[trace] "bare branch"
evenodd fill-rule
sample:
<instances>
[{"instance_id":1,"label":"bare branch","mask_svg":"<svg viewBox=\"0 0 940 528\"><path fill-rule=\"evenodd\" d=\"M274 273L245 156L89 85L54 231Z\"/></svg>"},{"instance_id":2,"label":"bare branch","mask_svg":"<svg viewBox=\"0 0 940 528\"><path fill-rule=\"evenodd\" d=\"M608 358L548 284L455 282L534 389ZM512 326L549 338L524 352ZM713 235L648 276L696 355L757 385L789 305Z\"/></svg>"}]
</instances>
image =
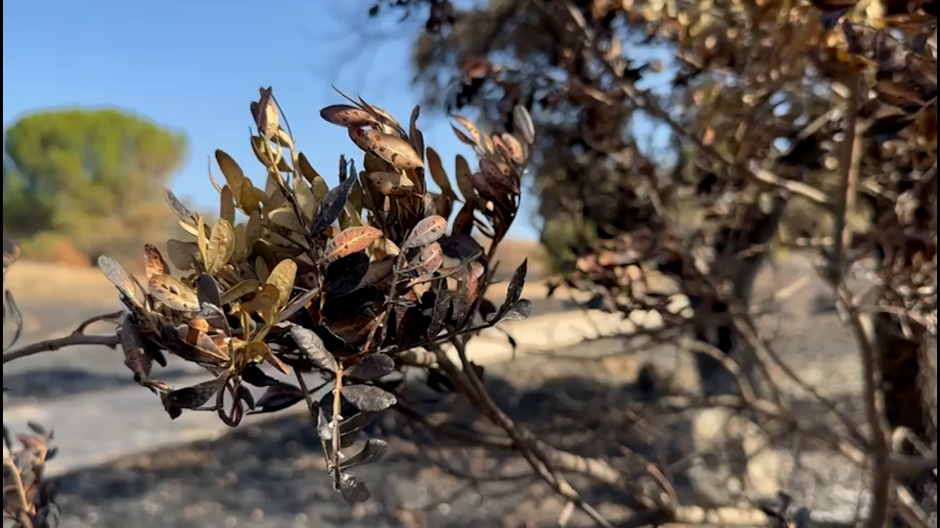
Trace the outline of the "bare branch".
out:
<instances>
[{"instance_id":1,"label":"bare branch","mask_svg":"<svg viewBox=\"0 0 940 528\"><path fill-rule=\"evenodd\" d=\"M73 334L65 337L38 342L3 354L3 364L12 361L44 352L48 352L74 346L105 346L113 348L120 344L120 338L116 335L95 335Z\"/></svg>"}]
</instances>

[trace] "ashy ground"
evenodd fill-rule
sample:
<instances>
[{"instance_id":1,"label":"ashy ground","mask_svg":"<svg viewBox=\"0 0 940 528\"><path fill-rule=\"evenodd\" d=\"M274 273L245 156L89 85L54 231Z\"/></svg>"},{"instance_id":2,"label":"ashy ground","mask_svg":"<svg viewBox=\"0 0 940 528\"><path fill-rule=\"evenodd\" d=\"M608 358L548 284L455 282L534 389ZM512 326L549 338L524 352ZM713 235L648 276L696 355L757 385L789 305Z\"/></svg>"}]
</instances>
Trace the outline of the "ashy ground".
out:
<instances>
[{"instance_id":1,"label":"ashy ground","mask_svg":"<svg viewBox=\"0 0 940 528\"><path fill-rule=\"evenodd\" d=\"M356 471L373 489L373 501L350 509L330 487L312 422L300 411L261 423L249 422L225 437L132 456L61 477L62 527L166 528L229 527L520 527L553 526L565 505L542 483L528 475L525 462L508 452L490 452L453 442L436 443L428 432L390 412L368 433L390 441L390 455L380 463ZM637 469L624 450L638 442L637 418L628 411L645 397L639 385L640 367L651 362L666 370L679 355L673 346L638 349L633 342L607 339L487 367L487 381L497 401L519 422L556 445L581 453L607 457L628 473ZM804 378L845 403L850 411L859 389L854 344L826 303L819 303L824 288L815 280L781 304L773 317L767 317L765 329L781 356ZM22 263L10 273L8 286L16 294L28 323L24 342L70 331L78 322L98 312L118 308L114 292L96 270L65 271ZM118 351L79 349L42 354L4 368L4 385L21 393L5 405L42 405L82 393L108 390L130 381ZM862 480L841 461L809 452L802 466L790 455L781 487L818 507L837 509L853 503ZM766 270L759 282L758 299L767 298L813 269L803 259L790 259ZM575 481L587 498L612 520L628 515L629 499ZM479 423L476 416L458 402L446 400L432 406L435 416L464 424ZM120 423L94 423L88 427L110 427L116 435L147 434L127 429ZM175 423L168 419L150 425L154 430L171 431ZM568 526L590 526L586 519L576 514ZM540 310L554 312L567 306L544 304ZM806 407L808 418L818 414L818 408Z\"/></svg>"}]
</instances>

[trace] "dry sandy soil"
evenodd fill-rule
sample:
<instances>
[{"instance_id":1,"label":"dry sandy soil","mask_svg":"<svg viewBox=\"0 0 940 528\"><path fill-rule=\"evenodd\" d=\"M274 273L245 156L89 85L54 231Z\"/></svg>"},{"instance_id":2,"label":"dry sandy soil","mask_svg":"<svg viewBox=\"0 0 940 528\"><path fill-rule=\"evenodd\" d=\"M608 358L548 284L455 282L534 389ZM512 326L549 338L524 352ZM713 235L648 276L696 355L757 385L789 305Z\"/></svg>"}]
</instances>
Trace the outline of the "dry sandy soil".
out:
<instances>
[{"instance_id":1,"label":"dry sandy soil","mask_svg":"<svg viewBox=\"0 0 940 528\"><path fill-rule=\"evenodd\" d=\"M522 527L553 526L564 505L541 483L525 475L526 463L508 453L490 453L456 443L435 444L427 432L388 412L368 433L390 440L391 448L386 460L355 472L373 489L373 501L350 509L330 487L312 422L299 413L258 425L247 424L221 440L128 457L102 467L62 477L60 500L65 528L103 527L184 528L251 526L261 528L300 527ZM641 352L616 339L580 345L579 355L616 356L590 361L527 357L488 369L488 383L495 397L512 416L545 439L580 453L609 457L628 472L633 469L622 448L637 439L635 420L628 413L604 411L644 397L637 385L638 368L645 362L673 357L676 351L665 346ZM821 383L850 408L858 389L858 367L854 360L852 342L832 312L816 310L821 289L816 281L788 299L767 327L780 354L812 383ZM55 329L67 330L92 312L116 308L114 293L96 270L58 270L20 263L10 274L9 283L27 316L28 337L40 337ZM101 352L85 350L49 354L21 362L53 368L69 365L75 370L127 377L120 362L102 354L99 366L88 368L90 357ZM768 296L810 270L805 261L786 261L765 273L759 283L759 298ZM630 499L574 482L612 520L625 517ZM429 405L429 410L461 423L477 422L475 414L451 400ZM844 463L817 469L851 482L859 477L844 473ZM800 496L815 496L810 483L791 481L789 490ZM451 473L500 474L500 479L484 478L468 481ZM586 519L576 514L569 526L591 526ZM4 385L17 378L16 371L4 369ZM414 393L415 399L427 399L427 391ZM807 406L807 417L819 412ZM62 382L62 374L46 379ZM20 387L36 386L21 379ZM441 468L442 459L451 467Z\"/></svg>"}]
</instances>

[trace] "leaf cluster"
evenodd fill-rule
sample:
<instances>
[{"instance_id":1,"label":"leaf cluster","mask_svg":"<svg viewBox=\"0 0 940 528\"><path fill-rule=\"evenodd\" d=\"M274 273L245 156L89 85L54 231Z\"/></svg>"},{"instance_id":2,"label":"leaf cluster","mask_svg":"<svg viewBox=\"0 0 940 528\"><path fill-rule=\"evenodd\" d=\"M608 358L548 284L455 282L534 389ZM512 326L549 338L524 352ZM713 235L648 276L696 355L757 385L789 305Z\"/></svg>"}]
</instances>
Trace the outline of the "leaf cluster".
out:
<instances>
[{"instance_id":1,"label":"leaf cluster","mask_svg":"<svg viewBox=\"0 0 940 528\"><path fill-rule=\"evenodd\" d=\"M525 276L525 263L514 275L506 304L498 310L482 298L491 277L490 257L515 217L519 204L520 182L535 133L527 111L519 109L520 135L481 133L470 121L456 116L458 138L473 146L480 160L475 171L461 155L455 162L457 196L436 151L425 146L415 109L406 128L385 111L360 99L322 109L321 118L344 129L363 154L360 171L354 161L340 156L338 184L331 189L300 151L269 87L250 106L256 132L249 140L266 177L260 189L232 157L220 150L214 154L224 182L209 175L219 195L219 219L211 223L166 191L167 202L188 238L167 240L165 253L152 243L144 246L145 277L141 281L116 260L103 255L97 264L118 290L128 313L118 330L127 365L137 382L158 394L169 417L176 418L186 411L212 411L229 426L237 426L246 414L278 412L305 400L318 421L317 429L336 489L352 502L368 499L368 488L345 470L381 458L387 445L378 438L360 442L358 433L381 411L397 403L386 380L415 356L406 352L419 347L428 348L506 320L525 318L531 308L521 297ZM192 387L174 388L154 377L154 365L166 366L170 356L200 365L211 378ZM324 380L318 387L307 387L304 373L316 373ZM487 255L474 237L475 231L492 240ZM441 191L429 191L425 175L429 174ZM313 393L329 385L329 391L316 402ZM452 224L447 223L457 203L463 203ZM249 387L263 389L257 398Z\"/></svg>"}]
</instances>

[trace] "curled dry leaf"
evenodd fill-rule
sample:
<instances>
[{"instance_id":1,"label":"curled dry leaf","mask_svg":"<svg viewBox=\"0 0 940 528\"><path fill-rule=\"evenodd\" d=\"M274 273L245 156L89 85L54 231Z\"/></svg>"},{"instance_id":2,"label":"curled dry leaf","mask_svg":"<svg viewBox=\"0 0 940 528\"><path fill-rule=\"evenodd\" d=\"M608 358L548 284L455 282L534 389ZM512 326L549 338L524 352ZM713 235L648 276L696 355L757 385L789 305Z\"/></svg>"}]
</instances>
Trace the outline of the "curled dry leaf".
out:
<instances>
[{"instance_id":1,"label":"curled dry leaf","mask_svg":"<svg viewBox=\"0 0 940 528\"><path fill-rule=\"evenodd\" d=\"M259 313L266 323L273 323L274 313L278 305L281 292L275 285L268 283L245 305L244 310L250 313L252 312Z\"/></svg>"},{"instance_id":2,"label":"curled dry leaf","mask_svg":"<svg viewBox=\"0 0 940 528\"><path fill-rule=\"evenodd\" d=\"M216 379L201 383L191 387L170 391L167 395L167 399L171 405L184 409L193 409L198 408L206 404L222 387L225 381L224 376Z\"/></svg>"},{"instance_id":3,"label":"curled dry leaf","mask_svg":"<svg viewBox=\"0 0 940 528\"><path fill-rule=\"evenodd\" d=\"M498 318L502 319L505 315L520 299L524 287L527 270L527 260L526 258L515 271L507 289L506 299L500 309Z\"/></svg>"},{"instance_id":4,"label":"curled dry leaf","mask_svg":"<svg viewBox=\"0 0 940 528\"><path fill-rule=\"evenodd\" d=\"M502 145L504 145L508 154L509 160L520 166L524 166L526 163L526 153L525 148L523 145L514 135L503 133L500 137Z\"/></svg>"},{"instance_id":5,"label":"curled dry leaf","mask_svg":"<svg viewBox=\"0 0 940 528\"><path fill-rule=\"evenodd\" d=\"M479 146L476 141L470 137L465 133L456 127L455 125L451 124L451 128L458 140L467 145L475 147Z\"/></svg>"},{"instance_id":6,"label":"curled dry leaf","mask_svg":"<svg viewBox=\"0 0 940 528\"><path fill-rule=\"evenodd\" d=\"M289 374L290 370L282 361L275 356L269 346L265 343L257 341L253 341L245 344L241 352L246 357L251 361L256 362L265 362L272 366L284 374Z\"/></svg>"},{"instance_id":7,"label":"curled dry leaf","mask_svg":"<svg viewBox=\"0 0 940 528\"><path fill-rule=\"evenodd\" d=\"M211 234L207 244L205 268L208 273L213 275L217 273L231 260L235 247L235 236L234 229L231 223L224 218L220 218L213 226Z\"/></svg>"},{"instance_id":8,"label":"curled dry leaf","mask_svg":"<svg viewBox=\"0 0 940 528\"><path fill-rule=\"evenodd\" d=\"M227 184L236 200L240 197L243 185L246 179L243 171L234 159L228 154L221 150L215 150L215 157L222 173L226 180Z\"/></svg>"},{"instance_id":9,"label":"curled dry leaf","mask_svg":"<svg viewBox=\"0 0 940 528\"><path fill-rule=\"evenodd\" d=\"M156 246L152 244L145 244L144 249L144 253L145 273L148 280L155 275L170 274L170 270L169 266Z\"/></svg>"},{"instance_id":10,"label":"curled dry leaf","mask_svg":"<svg viewBox=\"0 0 940 528\"><path fill-rule=\"evenodd\" d=\"M309 230L309 234L314 236L319 234L325 230L338 218L344 207L349 193L356 181L355 177L349 177L333 189L329 190L320 203L316 214Z\"/></svg>"},{"instance_id":11,"label":"curled dry leaf","mask_svg":"<svg viewBox=\"0 0 940 528\"><path fill-rule=\"evenodd\" d=\"M297 263L290 259L284 259L278 263L268 276L266 282L275 286L279 293L277 304L278 308L286 305L292 293L297 273Z\"/></svg>"},{"instance_id":12,"label":"curled dry leaf","mask_svg":"<svg viewBox=\"0 0 940 528\"><path fill-rule=\"evenodd\" d=\"M150 295L170 309L183 312L194 312L199 310L200 305L197 292L187 285L178 279L170 275L164 274L152 276L148 282L148 287Z\"/></svg>"},{"instance_id":13,"label":"curled dry leaf","mask_svg":"<svg viewBox=\"0 0 940 528\"><path fill-rule=\"evenodd\" d=\"M260 98L258 102L251 104L251 109L259 134L266 139L272 139L277 133L279 129L279 114L273 96L272 87L260 88Z\"/></svg>"},{"instance_id":14,"label":"curled dry leaf","mask_svg":"<svg viewBox=\"0 0 940 528\"><path fill-rule=\"evenodd\" d=\"M165 189L167 203L176 216L183 222L189 225L195 225L196 215L179 200L173 192L168 189Z\"/></svg>"},{"instance_id":15,"label":"curled dry leaf","mask_svg":"<svg viewBox=\"0 0 940 528\"><path fill-rule=\"evenodd\" d=\"M305 397L303 392L300 388L286 383L278 382L269 386L263 395L257 401L258 413L267 413L276 412L290 407L304 400Z\"/></svg>"},{"instance_id":16,"label":"curled dry leaf","mask_svg":"<svg viewBox=\"0 0 940 528\"><path fill-rule=\"evenodd\" d=\"M420 276L430 274L438 270L443 265L443 252L439 243L433 242L422 249L418 255L409 263L409 269L416 272Z\"/></svg>"},{"instance_id":17,"label":"curled dry leaf","mask_svg":"<svg viewBox=\"0 0 940 528\"><path fill-rule=\"evenodd\" d=\"M321 338L312 330L295 325L292 325L290 331L291 335L301 352L305 355L319 368L327 371L334 372L338 366L335 358L326 348Z\"/></svg>"},{"instance_id":18,"label":"curled dry leaf","mask_svg":"<svg viewBox=\"0 0 940 528\"><path fill-rule=\"evenodd\" d=\"M382 231L372 226L362 226L360 227L351 227L344 230L328 242L325 249L324 254L320 261L321 264L329 264L339 259L366 249L368 247L382 236Z\"/></svg>"},{"instance_id":19,"label":"curled dry leaf","mask_svg":"<svg viewBox=\"0 0 940 528\"><path fill-rule=\"evenodd\" d=\"M354 106L341 104L328 106L324 108L320 111L320 116L329 123L349 128L359 128L379 125L378 120L371 114L365 110Z\"/></svg>"},{"instance_id":20,"label":"curled dry leaf","mask_svg":"<svg viewBox=\"0 0 940 528\"><path fill-rule=\"evenodd\" d=\"M231 188L226 184L222 189L220 193L220 218L226 220L231 224L235 224L235 202L234 195Z\"/></svg>"},{"instance_id":21,"label":"curled dry leaf","mask_svg":"<svg viewBox=\"0 0 940 528\"><path fill-rule=\"evenodd\" d=\"M381 281L391 276L394 266L394 262L391 258L383 261L373 262L370 264L367 272L360 282L359 287L361 288L372 285L377 284Z\"/></svg>"},{"instance_id":22,"label":"curled dry leaf","mask_svg":"<svg viewBox=\"0 0 940 528\"><path fill-rule=\"evenodd\" d=\"M525 299L521 299L509 307L502 315L499 319L500 322L506 322L522 320L526 319L531 315L532 305L531 301Z\"/></svg>"},{"instance_id":23,"label":"curled dry leaf","mask_svg":"<svg viewBox=\"0 0 940 528\"><path fill-rule=\"evenodd\" d=\"M197 261L198 249L198 244L191 242L184 242L179 240L171 239L167 241L167 255L173 266L182 271L192 269Z\"/></svg>"},{"instance_id":24,"label":"curled dry leaf","mask_svg":"<svg viewBox=\"0 0 940 528\"><path fill-rule=\"evenodd\" d=\"M350 128L349 133L354 143L363 150L372 152L395 168L401 170L412 170L425 167L423 161L412 146L406 141L396 137L373 130L358 128Z\"/></svg>"},{"instance_id":25,"label":"curled dry leaf","mask_svg":"<svg viewBox=\"0 0 940 528\"><path fill-rule=\"evenodd\" d=\"M426 154L428 162L428 169L434 181L441 189L446 194L454 195L448 178L439 154L434 149L430 147L426 149Z\"/></svg>"},{"instance_id":26,"label":"curled dry leaf","mask_svg":"<svg viewBox=\"0 0 940 528\"><path fill-rule=\"evenodd\" d=\"M365 483L350 474L342 473L340 483L340 490L342 495L347 502L352 503L367 502L371 497L371 493Z\"/></svg>"},{"instance_id":27,"label":"curled dry leaf","mask_svg":"<svg viewBox=\"0 0 940 528\"><path fill-rule=\"evenodd\" d=\"M380 460L386 453L388 449L388 443L380 439L368 439L362 448L354 454L348 455L340 462L340 469L345 470L356 466L368 464Z\"/></svg>"},{"instance_id":28,"label":"curled dry leaf","mask_svg":"<svg viewBox=\"0 0 940 528\"><path fill-rule=\"evenodd\" d=\"M363 252L357 252L337 260L329 265L326 272L326 278L324 282L324 293L330 296L341 295L349 292L357 288L367 274L370 267L370 258Z\"/></svg>"},{"instance_id":29,"label":"curled dry leaf","mask_svg":"<svg viewBox=\"0 0 940 528\"><path fill-rule=\"evenodd\" d=\"M222 294L221 305L229 304L238 300L252 292L256 292L261 286L259 281L252 279L247 279L236 284Z\"/></svg>"},{"instance_id":30,"label":"curled dry leaf","mask_svg":"<svg viewBox=\"0 0 940 528\"><path fill-rule=\"evenodd\" d=\"M133 373L137 382L148 380L151 372L154 359L153 355L146 350L143 339L137 327L137 326L126 320L120 326L118 331L122 349L125 357L124 363Z\"/></svg>"},{"instance_id":31,"label":"curled dry leaf","mask_svg":"<svg viewBox=\"0 0 940 528\"><path fill-rule=\"evenodd\" d=\"M440 216L435 215L425 218L416 224L409 236L401 246L404 250L425 246L434 242L441 238L445 234L447 227L447 223L446 219Z\"/></svg>"},{"instance_id":32,"label":"curled dry leaf","mask_svg":"<svg viewBox=\"0 0 940 528\"><path fill-rule=\"evenodd\" d=\"M374 172L368 173L367 177L380 193L387 196L401 196L414 195L416 192L416 188L411 180L399 173L382 171L383 172Z\"/></svg>"},{"instance_id":33,"label":"curled dry leaf","mask_svg":"<svg viewBox=\"0 0 940 528\"><path fill-rule=\"evenodd\" d=\"M484 158L480 160L480 165L481 173L488 187L499 193L506 194L519 194L519 189L512 177L507 175L500 167L497 163Z\"/></svg>"},{"instance_id":34,"label":"curled dry leaf","mask_svg":"<svg viewBox=\"0 0 940 528\"><path fill-rule=\"evenodd\" d=\"M395 363L393 359L385 354L373 354L366 357L359 363L347 371L346 375L351 378L368 381L378 379L389 374L395 370Z\"/></svg>"},{"instance_id":35,"label":"curled dry leaf","mask_svg":"<svg viewBox=\"0 0 940 528\"><path fill-rule=\"evenodd\" d=\"M456 179L458 187L466 202L472 204L476 197L472 180L472 172L468 161L463 156L459 155L456 158Z\"/></svg>"},{"instance_id":36,"label":"curled dry leaf","mask_svg":"<svg viewBox=\"0 0 940 528\"><path fill-rule=\"evenodd\" d=\"M274 149L271 148L261 136L251 136L251 146L257 160L263 165L269 168L273 166L278 170L284 172L288 172L292 170L290 165L287 160Z\"/></svg>"},{"instance_id":37,"label":"curled dry leaf","mask_svg":"<svg viewBox=\"0 0 940 528\"><path fill-rule=\"evenodd\" d=\"M245 233L245 243L247 248L251 249L260 240L262 229L260 211L255 211L249 215L248 221L246 222Z\"/></svg>"},{"instance_id":38,"label":"curled dry leaf","mask_svg":"<svg viewBox=\"0 0 940 528\"><path fill-rule=\"evenodd\" d=\"M98 265L108 280L114 284L122 295L135 306L141 309L144 305L144 295L137 283L121 264L112 258L105 255L101 255L98 260Z\"/></svg>"},{"instance_id":39,"label":"curled dry leaf","mask_svg":"<svg viewBox=\"0 0 940 528\"><path fill-rule=\"evenodd\" d=\"M515 128L519 133L527 144L531 146L535 144L535 128L531 116L525 107L518 105L513 108L513 119Z\"/></svg>"},{"instance_id":40,"label":"curled dry leaf","mask_svg":"<svg viewBox=\"0 0 940 528\"><path fill-rule=\"evenodd\" d=\"M464 117L458 115L453 117L456 121L468 131L473 141L469 144L481 146L484 146L483 136L473 123ZM457 132L457 128L453 129Z\"/></svg>"},{"instance_id":41,"label":"curled dry leaf","mask_svg":"<svg viewBox=\"0 0 940 528\"><path fill-rule=\"evenodd\" d=\"M196 292L200 305L207 303L218 307L223 305L220 287L215 278L208 274L204 273L198 276L196 283Z\"/></svg>"}]
</instances>

